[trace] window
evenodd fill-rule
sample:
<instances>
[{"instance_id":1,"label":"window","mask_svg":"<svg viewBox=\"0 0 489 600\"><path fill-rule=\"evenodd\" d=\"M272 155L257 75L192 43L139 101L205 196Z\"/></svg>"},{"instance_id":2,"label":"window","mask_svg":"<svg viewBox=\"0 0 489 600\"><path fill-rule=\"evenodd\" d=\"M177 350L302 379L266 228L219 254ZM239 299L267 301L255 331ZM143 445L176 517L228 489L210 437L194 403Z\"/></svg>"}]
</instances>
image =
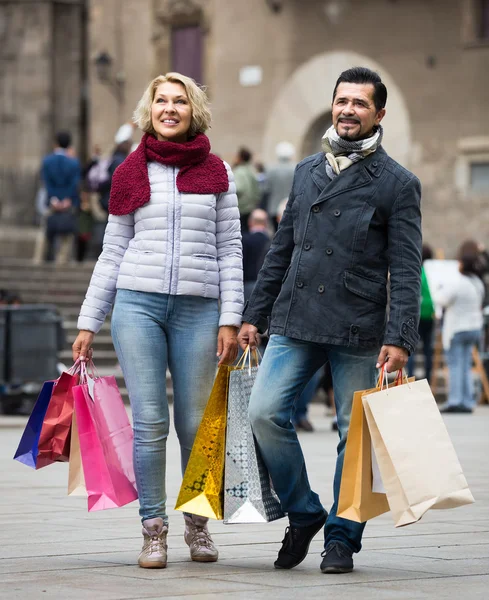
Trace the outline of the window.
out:
<instances>
[{"instance_id":1,"label":"window","mask_svg":"<svg viewBox=\"0 0 489 600\"><path fill-rule=\"evenodd\" d=\"M202 59L203 39L202 27L198 26L173 27L171 38L171 70L193 78L198 83L203 83L203 63Z\"/></svg>"},{"instance_id":2,"label":"window","mask_svg":"<svg viewBox=\"0 0 489 600\"><path fill-rule=\"evenodd\" d=\"M467 47L477 47L481 45L489 44L489 0L462 0L462 39Z\"/></svg>"},{"instance_id":3,"label":"window","mask_svg":"<svg viewBox=\"0 0 489 600\"><path fill-rule=\"evenodd\" d=\"M470 188L472 192L489 194L489 162L472 162L470 165Z\"/></svg>"},{"instance_id":4,"label":"window","mask_svg":"<svg viewBox=\"0 0 489 600\"><path fill-rule=\"evenodd\" d=\"M479 24L479 39L482 40L489 41L489 0L479 0L480 3L479 12L480 19Z\"/></svg>"},{"instance_id":5,"label":"window","mask_svg":"<svg viewBox=\"0 0 489 600\"><path fill-rule=\"evenodd\" d=\"M457 189L465 196L481 196L489 198L489 137L481 136L465 138L459 140L457 145L458 155L455 165L454 175Z\"/></svg>"}]
</instances>

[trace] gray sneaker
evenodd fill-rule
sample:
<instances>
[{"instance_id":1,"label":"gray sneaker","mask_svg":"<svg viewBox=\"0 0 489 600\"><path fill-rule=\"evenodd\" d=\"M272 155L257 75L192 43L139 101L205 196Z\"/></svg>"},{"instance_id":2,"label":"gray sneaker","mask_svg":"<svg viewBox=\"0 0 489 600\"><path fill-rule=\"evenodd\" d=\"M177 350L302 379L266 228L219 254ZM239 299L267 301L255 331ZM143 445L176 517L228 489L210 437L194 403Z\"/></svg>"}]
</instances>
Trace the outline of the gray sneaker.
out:
<instances>
[{"instance_id":1,"label":"gray sneaker","mask_svg":"<svg viewBox=\"0 0 489 600\"><path fill-rule=\"evenodd\" d=\"M155 518L144 521L142 531L144 539L143 543L143 547L138 559L138 563L141 568L165 568L167 565L167 543L168 525L164 523L162 518Z\"/></svg>"},{"instance_id":2,"label":"gray sneaker","mask_svg":"<svg viewBox=\"0 0 489 600\"><path fill-rule=\"evenodd\" d=\"M190 555L192 560L198 562L216 562L218 559L218 552L213 542L207 527L208 519L204 517L184 515L185 523L185 530L184 539L190 549Z\"/></svg>"}]
</instances>

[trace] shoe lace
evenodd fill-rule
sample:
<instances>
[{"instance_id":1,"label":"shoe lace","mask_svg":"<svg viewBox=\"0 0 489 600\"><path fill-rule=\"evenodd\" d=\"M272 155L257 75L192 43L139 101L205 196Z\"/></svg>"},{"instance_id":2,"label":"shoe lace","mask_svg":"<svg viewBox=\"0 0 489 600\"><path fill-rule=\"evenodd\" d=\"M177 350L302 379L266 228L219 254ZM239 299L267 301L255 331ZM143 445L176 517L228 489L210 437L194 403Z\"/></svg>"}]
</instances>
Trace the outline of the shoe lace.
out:
<instances>
[{"instance_id":1,"label":"shoe lace","mask_svg":"<svg viewBox=\"0 0 489 600\"><path fill-rule=\"evenodd\" d=\"M157 553L160 551L163 544L163 541L161 537L161 534L155 534L150 536L147 545L147 551L150 553Z\"/></svg>"},{"instance_id":2,"label":"shoe lace","mask_svg":"<svg viewBox=\"0 0 489 600\"><path fill-rule=\"evenodd\" d=\"M332 542L326 546L325 550L321 553L321 557L324 557L334 550L336 550L336 552L341 558L345 558L351 555L348 553L345 547L341 543L337 542Z\"/></svg>"},{"instance_id":3,"label":"shoe lace","mask_svg":"<svg viewBox=\"0 0 489 600\"><path fill-rule=\"evenodd\" d=\"M209 532L205 526L200 526L193 524L192 543L197 543L198 545L207 547L208 548L213 548L213 543Z\"/></svg>"},{"instance_id":4,"label":"shoe lace","mask_svg":"<svg viewBox=\"0 0 489 600\"><path fill-rule=\"evenodd\" d=\"M298 530L299 529L289 526L286 527L285 532L284 538L282 542L283 545L283 549L286 549L292 547L294 542L294 539L297 538Z\"/></svg>"}]
</instances>

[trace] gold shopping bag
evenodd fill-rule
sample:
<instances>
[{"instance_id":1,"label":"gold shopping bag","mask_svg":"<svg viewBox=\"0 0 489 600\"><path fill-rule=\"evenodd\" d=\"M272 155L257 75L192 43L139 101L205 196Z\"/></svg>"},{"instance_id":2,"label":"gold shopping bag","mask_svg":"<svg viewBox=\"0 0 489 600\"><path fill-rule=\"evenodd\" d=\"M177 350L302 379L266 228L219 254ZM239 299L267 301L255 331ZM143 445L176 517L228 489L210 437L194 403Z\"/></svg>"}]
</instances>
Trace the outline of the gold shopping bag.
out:
<instances>
[{"instance_id":1,"label":"gold shopping bag","mask_svg":"<svg viewBox=\"0 0 489 600\"><path fill-rule=\"evenodd\" d=\"M223 501L224 473L228 387L230 368L222 365L218 370L212 391L207 404L201 423L198 430L184 476L175 508L192 514L222 520L223 516Z\"/></svg>"},{"instance_id":2,"label":"gold shopping bag","mask_svg":"<svg viewBox=\"0 0 489 600\"><path fill-rule=\"evenodd\" d=\"M79 438L78 429L76 421L76 416L74 411L72 422L70 446L68 495L79 496L87 496L87 493L84 476L81 458Z\"/></svg>"},{"instance_id":3,"label":"gold shopping bag","mask_svg":"<svg viewBox=\"0 0 489 600\"><path fill-rule=\"evenodd\" d=\"M358 391L354 394L351 417L346 446L337 512L337 516L357 522L364 522L389 511L389 506L385 494L376 493L372 492L372 468L371 439L363 406L362 396L375 391L379 388L374 388L370 390Z\"/></svg>"}]
</instances>

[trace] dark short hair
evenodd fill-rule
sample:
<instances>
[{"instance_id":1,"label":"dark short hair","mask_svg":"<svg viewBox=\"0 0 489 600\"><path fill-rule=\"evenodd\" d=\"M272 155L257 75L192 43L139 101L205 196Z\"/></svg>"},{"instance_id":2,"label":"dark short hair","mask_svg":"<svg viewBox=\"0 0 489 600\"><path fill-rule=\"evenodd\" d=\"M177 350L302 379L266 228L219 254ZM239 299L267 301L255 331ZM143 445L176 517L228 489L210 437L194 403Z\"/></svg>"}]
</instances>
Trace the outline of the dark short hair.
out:
<instances>
[{"instance_id":1,"label":"dark short hair","mask_svg":"<svg viewBox=\"0 0 489 600\"><path fill-rule=\"evenodd\" d=\"M247 148L243 147L241 147L238 152L238 157L239 155L240 160L246 163L250 162L252 158L252 154Z\"/></svg>"},{"instance_id":2,"label":"dark short hair","mask_svg":"<svg viewBox=\"0 0 489 600\"><path fill-rule=\"evenodd\" d=\"M58 146L64 149L68 148L71 144L71 135L69 132L65 131L61 131L56 134L56 142Z\"/></svg>"},{"instance_id":3,"label":"dark short hair","mask_svg":"<svg viewBox=\"0 0 489 600\"><path fill-rule=\"evenodd\" d=\"M473 240L468 240L461 244L458 253L458 259L461 265L460 272L465 275L475 275L482 278L483 273L483 269L481 257L477 242Z\"/></svg>"},{"instance_id":4,"label":"dark short hair","mask_svg":"<svg viewBox=\"0 0 489 600\"><path fill-rule=\"evenodd\" d=\"M430 260L433 258L434 254L432 248L427 244L423 244L422 247L422 263L426 260Z\"/></svg>"},{"instance_id":5,"label":"dark short hair","mask_svg":"<svg viewBox=\"0 0 489 600\"><path fill-rule=\"evenodd\" d=\"M379 74L365 67L353 67L341 73L336 83L333 93L333 101L334 101L339 83L369 84L373 85L374 89L373 99L377 112L385 107L387 99L387 90Z\"/></svg>"}]
</instances>

